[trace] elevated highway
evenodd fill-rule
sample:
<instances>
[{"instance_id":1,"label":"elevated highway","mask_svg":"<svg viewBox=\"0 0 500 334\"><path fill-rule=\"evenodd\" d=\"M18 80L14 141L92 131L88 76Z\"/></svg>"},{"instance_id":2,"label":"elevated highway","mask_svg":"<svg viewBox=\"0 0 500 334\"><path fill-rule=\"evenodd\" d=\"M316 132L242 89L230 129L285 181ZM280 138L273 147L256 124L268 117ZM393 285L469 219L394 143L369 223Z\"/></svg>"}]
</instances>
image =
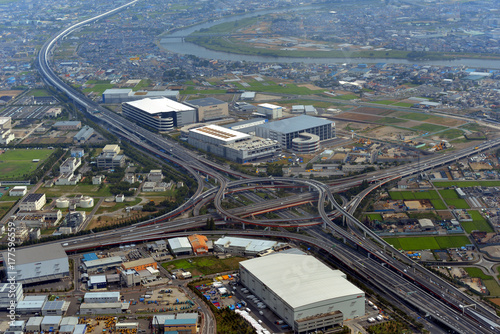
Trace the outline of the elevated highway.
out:
<instances>
[{"instance_id":1,"label":"elevated highway","mask_svg":"<svg viewBox=\"0 0 500 334\"><path fill-rule=\"evenodd\" d=\"M427 159L421 162L397 167L393 169L374 172L358 178L354 178L330 187L313 180L301 180L290 178L277 178L273 180L252 179L229 182L222 174L230 174L239 178L248 178L248 176L240 174L186 150L176 143L156 135L115 114L93 102L61 80L50 66L50 57L57 42L77 29L135 4L136 0L115 9L67 28L45 43L37 56L37 65L44 80L65 94L85 111L97 111L99 115L98 120L104 123L114 132L142 148L183 168L198 180L198 190L182 206L167 215L119 230L102 232L89 235L71 238L61 242L67 251L72 251L163 238L169 233L199 227L207 217L198 217L167 222L168 219L191 208L207 196L214 196L215 206L221 216L234 222L256 223L253 219L243 218L223 208L220 203L229 188L246 183L259 182L281 182L305 185L313 191L306 195L317 200L321 223L347 244L356 245L358 253L342 246L342 260L369 278L382 288L389 283L393 292L397 286L404 294L399 299L408 302L415 298L413 305L427 311L455 331L462 333L498 333L499 318L481 304L476 310L462 310L466 316L459 317L462 306L472 300L453 287L392 250L376 235L362 226L348 211L334 201L332 192L351 187L365 179L371 181L386 180L421 172L496 146L500 144L500 140L493 140L480 144L477 149L467 149ZM324 208L327 201L347 218L351 232L334 225ZM320 236L314 238L292 235L296 239L313 244L332 253L331 244ZM199 173L216 178L220 187L202 193L203 181ZM363 196L357 196L350 208L355 208ZM300 195L290 199L290 204L303 200ZM410 298L408 296L411 291L419 291ZM258 231L259 236L268 234Z\"/></svg>"}]
</instances>

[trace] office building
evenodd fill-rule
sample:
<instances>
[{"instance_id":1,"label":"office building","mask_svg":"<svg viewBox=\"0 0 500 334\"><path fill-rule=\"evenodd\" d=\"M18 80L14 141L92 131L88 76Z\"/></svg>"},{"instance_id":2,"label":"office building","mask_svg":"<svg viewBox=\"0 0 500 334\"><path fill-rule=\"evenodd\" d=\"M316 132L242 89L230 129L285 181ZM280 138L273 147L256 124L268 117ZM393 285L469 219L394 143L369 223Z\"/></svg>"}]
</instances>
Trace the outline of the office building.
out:
<instances>
[{"instance_id":1,"label":"office building","mask_svg":"<svg viewBox=\"0 0 500 334\"><path fill-rule=\"evenodd\" d=\"M122 111L125 116L130 119L161 132L171 131L175 127L179 127L197 122L196 108L162 97L158 98L148 98L136 101L122 103Z\"/></svg>"},{"instance_id":2,"label":"office building","mask_svg":"<svg viewBox=\"0 0 500 334\"><path fill-rule=\"evenodd\" d=\"M256 135L260 137L275 140L280 144L283 149L292 149L293 145L293 139L298 137L302 133L306 133L318 136L320 141L330 139L335 137L335 123L331 121L324 119L307 115L303 115L295 117L289 118L256 126Z\"/></svg>"},{"instance_id":3,"label":"office building","mask_svg":"<svg viewBox=\"0 0 500 334\"><path fill-rule=\"evenodd\" d=\"M96 159L96 163L98 168L110 168L123 167L125 163L125 157L123 154L119 154L121 148L117 145L106 145L100 154Z\"/></svg>"},{"instance_id":4,"label":"office building","mask_svg":"<svg viewBox=\"0 0 500 334\"><path fill-rule=\"evenodd\" d=\"M11 129L12 126L11 121L11 117L0 117L0 144L8 144L13 140L15 139L15 136Z\"/></svg>"},{"instance_id":5,"label":"office building","mask_svg":"<svg viewBox=\"0 0 500 334\"><path fill-rule=\"evenodd\" d=\"M42 208L46 203L46 198L45 194L38 194L34 193L36 194L28 194L19 204L19 210L22 211L37 211L42 209Z\"/></svg>"},{"instance_id":6,"label":"office building","mask_svg":"<svg viewBox=\"0 0 500 334\"><path fill-rule=\"evenodd\" d=\"M197 112L198 121L201 122L219 119L229 116L228 103L211 97L206 97L208 98L204 98L186 101L185 103L196 108Z\"/></svg>"},{"instance_id":7,"label":"office building","mask_svg":"<svg viewBox=\"0 0 500 334\"><path fill-rule=\"evenodd\" d=\"M18 248L16 251L16 259L13 270L9 268L8 272L17 272L16 279L18 283L26 284L44 282L63 278L64 277L69 276L69 269L68 258L60 243L56 243L52 244L48 244L27 248ZM2 254L4 262L8 260L7 252L3 252Z\"/></svg>"},{"instance_id":8,"label":"office building","mask_svg":"<svg viewBox=\"0 0 500 334\"><path fill-rule=\"evenodd\" d=\"M348 281L345 274L338 270L333 270L312 256L295 254L278 253L241 262L240 263L240 282L245 286L297 333L310 333L316 330L323 330L343 325L343 320L352 319L365 314L365 293Z\"/></svg>"}]
</instances>

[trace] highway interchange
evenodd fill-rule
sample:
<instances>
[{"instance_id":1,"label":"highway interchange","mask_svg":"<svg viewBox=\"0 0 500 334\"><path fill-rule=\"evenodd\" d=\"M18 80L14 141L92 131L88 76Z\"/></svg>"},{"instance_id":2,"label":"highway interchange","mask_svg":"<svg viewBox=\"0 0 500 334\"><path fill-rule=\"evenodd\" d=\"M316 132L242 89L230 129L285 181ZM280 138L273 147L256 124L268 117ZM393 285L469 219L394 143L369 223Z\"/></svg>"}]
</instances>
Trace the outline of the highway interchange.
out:
<instances>
[{"instance_id":1,"label":"highway interchange","mask_svg":"<svg viewBox=\"0 0 500 334\"><path fill-rule=\"evenodd\" d=\"M85 111L95 114L113 132L147 151L183 168L197 180L198 187L193 196L177 209L163 216L123 228L68 239L61 243L68 252L163 238L177 231L201 227L210 215L199 215L193 218L168 220L206 201L213 201L222 224L226 221L265 226L288 226L303 227L320 224L344 242L336 242L332 248L332 240L315 228L314 237L281 232L237 230L235 234L281 237L308 243L324 250L353 270L368 279L381 290L427 314L456 332L463 333L500 333L500 320L489 307L477 302L448 283L398 252L358 221L352 214L361 201L370 191L391 180L437 167L497 146L500 140L491 140L471 148L428 158L419 162L365 174L359 177L347 178L329 186L317 181L292 178L252 178L219 165L185 149L179 144L152 133L100 106L65 83L51 68L51 55L58 42L79 28L134 5L136 0L110 11L67 28L49 40L41 49L37 58L37 66L47 84L56 88L65 94ZM221 203L226 193L262 187L301 187L308 190L298 195L259 203L251 208L225 210ZM305 217L302 222L300 218L261 220L250 219L249 213L290 206L305 201L317 201L318 218ZM364 179L373 183L370 187L356 196L346 205L337 204L332 194L360 184ZM332 223L332 216L343 214L347 221L347 230ZM203 192L204 179L208 176L216 179L218 186ZM325 201L332 206L331 212L325 212ZM240 180L230 181L225 175L232 175ZM461 307L470 304L477 304L475 309Z\"/></svg>"}]
</instances>

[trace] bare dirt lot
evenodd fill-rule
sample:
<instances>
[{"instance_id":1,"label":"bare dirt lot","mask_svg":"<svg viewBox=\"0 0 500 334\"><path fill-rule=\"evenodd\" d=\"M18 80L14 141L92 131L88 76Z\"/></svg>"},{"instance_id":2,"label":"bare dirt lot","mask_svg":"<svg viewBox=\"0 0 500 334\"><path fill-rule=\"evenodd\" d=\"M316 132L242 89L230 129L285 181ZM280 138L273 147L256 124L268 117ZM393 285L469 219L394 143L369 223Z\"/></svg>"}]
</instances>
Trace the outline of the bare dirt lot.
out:
<instances>
[{"instance_id":1,"label":"bare dirt lot","mask_svg":"<svg viewBox=\"0 0 500 334\"><path fill-rule=\"evenodd\" d=\"M254 101L265 101L276 100L280 100L283 98L279 96L278 96L262 94L256 94Z\"/></svg>"},{"instance_id":2,"label":"bare dirt lot","mask_svg":"<svg viewBox=\"0 0 500 334\"><path fill-rule=\"evenodd\" d=\"M389 126L380 126L364 134L369 137L381 139L382 140L387 139L394 140L398 140L401 135L408 139L414 137L418 134L410 130L397 128Z\"/></svg>"}]
</instances>

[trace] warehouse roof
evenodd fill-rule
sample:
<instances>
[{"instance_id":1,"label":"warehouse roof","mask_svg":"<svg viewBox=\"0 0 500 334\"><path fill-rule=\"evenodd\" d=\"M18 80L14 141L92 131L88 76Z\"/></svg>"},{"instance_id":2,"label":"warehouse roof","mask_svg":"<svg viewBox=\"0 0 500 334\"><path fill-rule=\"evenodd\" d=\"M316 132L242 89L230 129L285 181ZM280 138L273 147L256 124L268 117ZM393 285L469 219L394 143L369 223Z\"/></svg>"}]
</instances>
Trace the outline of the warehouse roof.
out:
<instances>
[{"instance_id":1,"label":"warehouse roof","mask_svg":"<svg viewBox=\"0 0 500 334\"><path fill-rule=\"evenodd\" d=\"M120 264L123 262L121 257L119 256L112 256L114 257L100 258L102 259L93 260L89 260L84 262L85 267L88 269L96 267L104 266L114 264Z\"/></svg>"},{"instance_id":2,"label":"warehouse roof","mask_svg":"<svg viewBox=\"0 0 500 334\"><path fill-rule=\"evenodd\" d=\"M301 131L315 127L331 124L334 122L324 119L307 115L301 115L299 116L280 120L278 121L270 122L257 126L260 127L266 128L283 133L289 133L294 132Z\"/></svg>"},{"instance_id":3,"label":"warehouse roof","mask_svg":"<svg viewBox=\"0 0 500 334\"><path fill-rule=\"evenodd\" d=\"M191 132L197 133L226 142L232 141L236 141L241 139L250 138L250 135L240 132L229 129L216 125L208 125L206 126L188 130Z\"/></svg>"},{"instance_id":4,"label":"warehouse roof","mask_svg":"<svg viewBox=\"0 0 500 334\"><path fill-rule=\"evenodd\" d=\"M117 292L89 292L85 293L84 298L84 299L93 298L114 298L119 299L120 297L120 292L116 291Z\"/></svg>"},{"instance_id":5,"label":"warehouse roof","mask_svg":"<svg viewBox=\"0 0 500 334\"><path fill-rule=\"evenodd\" d=\"M223 101L210 97L205 97L207 98L203 98L186 101L185 102L192 105L199 106L206 106L217 105L222 104L227 102Z\"/></svg>"},{"instance_id":6,"label":"warehouse roof","mask_svg":"<svg viewBox=\"0 0 500 334\"><path fill-rule=\"evenodd\" d=\"M147 257L149 258L144 258L136 260L123 263L122 266L124 269L128 269L133 268L139 266L147 265L151 264L151 265L155 263L156 261L151 257Z\"/></svg>"},{"instance_id":7,"label":"warehouse roof","mask_svg":"<svg viewBox=\"0 0 500 334\"><path fill-rule=\"evenodd\" d=\"M20 248L16 249L16 258L15 265L17 266L25 264L34 263L51 260L60 259L67 259L67 256L61 244L58 243L54 244L47 244L34 247L26 248ZM5 261L8 257L5 251L2 255ZM43 271L44 267L41 266L40 270ZM40 274L39 276L44 276ZM50 273L54 274L53 272Z\"/></svg>"},{"instance_id":8,"label":"warehouse roof","mask_svg":"<svg viewBox=\"0 0 500 334\"><path fill-rule=\"evenodd\" d=\"M44 317L41 323L43 325L47 325L55 324L59 325L62 320L62 316L44 316Z\"/></svg>"},{"instance_id":9,"label":"warehouse roof","mask_svg":"<svg viewBox=\"0 0 500 334\"><path fill-rule=\"evenodd\" d=\"M163 112L180 111L184 111L193 110L193 107L174 101L165 97L160 97L156 98L147 98L135 101L130 102L126 102L126 104L130 105L150 114L155 114Z\"/></svg>"},{"instance_id":10,"label":"warehouse roof","mask_svg":"<svg viewBox=\"0 0 500 334\"><path fill-rule=\"evenodd\" d=\"M308 255L285 254L279 253L278 254L270 255L240 262L240 266L244 268L249 272L260 280L265 286L283 299L291 307L296 309L317 302L354 295L364 296L364 292L352 284L345 278L345 274L338 270L333 270L312 256Z\"/></svg>"},{"instance_id":11,"label":"warehouse roof","mask_svg":"<svg viewBox=\"0 0 500 334\"><path fill-rule=\"evenodd\" d=\"M188 238L186 237L176 237L178 238L174 238L168 239L168 243L170 247L174 252L177 250L187 249L191 249L191 245Z\"/></svg>"}]
</instances>

